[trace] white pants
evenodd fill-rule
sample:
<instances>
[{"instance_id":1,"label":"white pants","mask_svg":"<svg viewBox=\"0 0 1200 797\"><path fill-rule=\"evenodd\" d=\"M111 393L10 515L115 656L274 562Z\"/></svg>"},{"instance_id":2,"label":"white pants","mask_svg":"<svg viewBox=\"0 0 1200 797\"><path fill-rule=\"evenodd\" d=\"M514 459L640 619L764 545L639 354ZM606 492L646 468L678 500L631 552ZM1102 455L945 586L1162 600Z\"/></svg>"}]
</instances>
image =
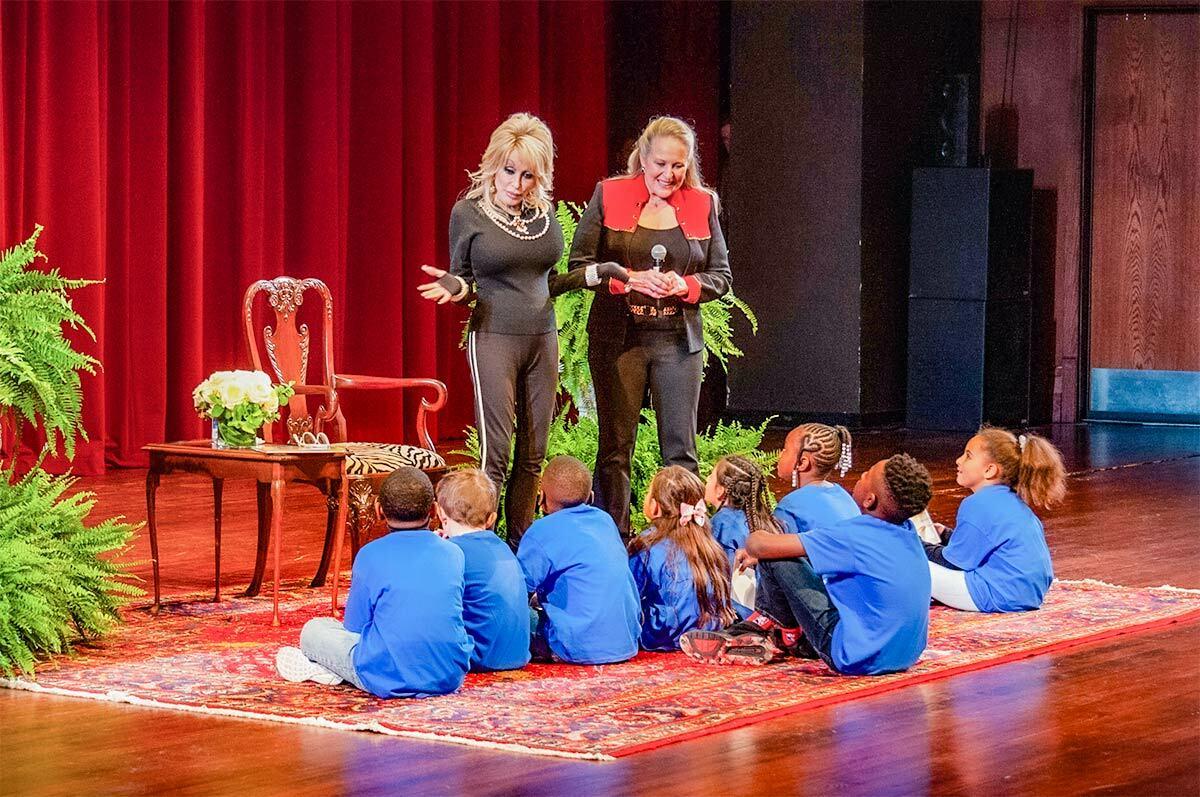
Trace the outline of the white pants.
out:
<instances>
[{"instance_id":1,"label":"white pants","mask_svg":"<svg viewBox=\"0 0 1200 797\"><path fill-rule=\"evenodd\" d=\"M951 569L929 561L929 566L932 584L932 597L939 602L954 609L975 612L979 611L970 595L965 579L965 571Z\"/></svg>"}]
</instances>

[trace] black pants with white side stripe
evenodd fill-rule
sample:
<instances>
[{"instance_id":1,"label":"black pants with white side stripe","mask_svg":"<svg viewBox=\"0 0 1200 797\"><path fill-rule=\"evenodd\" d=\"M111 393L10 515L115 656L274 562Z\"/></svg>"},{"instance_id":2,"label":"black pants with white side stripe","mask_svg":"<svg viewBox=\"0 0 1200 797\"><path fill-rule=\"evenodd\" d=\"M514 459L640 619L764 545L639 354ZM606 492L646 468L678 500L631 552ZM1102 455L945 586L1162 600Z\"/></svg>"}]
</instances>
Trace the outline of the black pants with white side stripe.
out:
<instances>
[{"instance_id":1,"label":"black pants with white side stripe","mask_svg":"<svg viewBox=\"0 0 1200 797\"><path fill-rule=\"evenodd\" d=\"M532 522L541 469L545 458L549 428L553 419L558 386L558 335L554 331L536 335L471 332L468 337L468 359L475 392L475 419L479 436L481 467L497 487L505 486L503 507L509 546L516 550L521 536ZM512 453L512 472L508 477L510 449Z\"/></svg>"}]
</instances>

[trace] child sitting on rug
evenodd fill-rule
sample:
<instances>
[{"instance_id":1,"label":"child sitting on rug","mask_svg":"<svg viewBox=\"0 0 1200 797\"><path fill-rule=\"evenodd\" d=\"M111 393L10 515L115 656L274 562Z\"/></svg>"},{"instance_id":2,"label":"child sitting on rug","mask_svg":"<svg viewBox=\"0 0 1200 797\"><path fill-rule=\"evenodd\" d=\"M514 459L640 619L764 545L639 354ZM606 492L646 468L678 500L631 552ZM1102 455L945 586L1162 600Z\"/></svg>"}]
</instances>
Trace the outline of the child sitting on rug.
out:
<instances>
[{"instance_id":1,"label":"child sitting on rug","mask_svg":"<svg viewBox=\"0 0 1200 797\"><path fill-rule=\"evenodd\" d=\"M609 514L587 503L592 497L592 476L586 465L571 456L558 456L550 460L543 473L538 497L545 515L530 526L520 541L517 556L525 575L526 588L538 605L533 611L532 656L539 661L557 660L578 664L605 664L627 660L637 653L640 628L637 592L617 526Z\"/></svg>"},{"instance_id":2,"label":"child sitting on rug","mask_svg":"<svg viewBox=\"0 0 1200 797\"><path fill-rule=\"evenodd\" d=\"M779 501L774 514L786 532L795 533L831 526L840 521L860 514L858 506L844 488L828 480L835 468L843 477L851 465L851 435L844 426L833 426L809 422L795 428L788 434L777 465L777 475L782 479L789 479L794 490Z\"/></svg>"},{"instance_id":3,"label":"child sitting on rug","mask_svg":"<svg viewBox=\"0 0 1200 797\"><path fill-rule=\"evenodd\" d=\"M344 680L379 697L424 697L449 693L459 689L469 668L472 646L463 624L464 556L461 549L428 529L434 493L429 477L414 467L400 467L381 485L377 506L391 533L360 548L355 560L342 624L332 617L318 617L307 622L300 633L300 648L284 647L278 652L275 665L286 680L336 684Z\"/></svg>"},{"instance_id":4,"label":"child sitting on rug","mask_svg":"<svg viewBox=\"0 0 1200 797\"><path fill-rule=\"evenodd\" d=\"M473 644L471 670L509 670L524 667L530 659L530 628L528 604L522 569L511 549L490 528L496 521L497 496L493 483L480 469L463 469L446 474L437 485L435 506L443 534L462 550L465 558L465 582L463 598L463 622Z\"/></svg>"},{"instance_id":5,"label":"child sitting on rug","mask_svg":"<svg viewBox=\"0 0 1200 797\"><path fill-rule=\"evenodd\" d=\"M762 664L780 655L782 649L794 655L820 659L836 672L849 675L869 675L903 671L917 661L927 642L930 586L921 566L924 553L918 537L903 523L926 506L932 494L932 482L927 470L911 457L903 453L878 462L859 479L852 495L864 514L827 527L794 534L751 533L746 543L749 554L759 560L755 614L721 632L690 631L681 638L681 648L691 657L708 662ZM772 640L773 632L778 633L779 645Z\"/></svg>"},{"instance_id":6,"label":"child sitting on rug","mask_svg":"<svg viewBox=\"0 0 1200 797\"><path fill-rule=\"evenodd\" d=\"M707 510L704 500L704 485L697 476L683 467L672 466L659 470L647 490L643 511L652 525L629 542L629 566L639 593L642 613L641 648L654 651L673 651L679 648L679 635L693 628L720 629L737 619L730 604L730 563L721 546L706 529Z\"/></svg>"},{"instance_id":7,"label":"child sitting on rug","mask_svg":"<svg viewBox=\"0 0 1200 797\"><path fill-rule=\"evenodd\" d=\"M782 524L772 515L768 502L768 488L765 474L757 464L744 456L733 455L722 458L715 466L705 486L705 501L719 508L711 520L713 536L726 553L730 568L732 607L740 619L745 619L753 610L754 569L746 559L744 549L746 538L752 530L779 533L783 531ZM742 563L738 562L738 550L742 550ZM744 599L745 603L738 601L739 596Z\"/></svg>"},{"instance_id":8,"label":"child sitting on rug","mask_svg":"<svg viewBox=\"0 0 1200 797\"><path fill-rule=\"evenodd\" d=\"M1010 612L1038 609L1054 577L1042 523L1030 507L1048 508L1061 501L1065 494L1065 471L1059 451L1046 438L1030 433L1016 435L1004 429L985 427L969 440L957 463L957 483L973 493L961 502L954 530L941 529L944 544L925 544L931 574L933 598L948 606L965 611Z\"/></svg>"}]
</instances>

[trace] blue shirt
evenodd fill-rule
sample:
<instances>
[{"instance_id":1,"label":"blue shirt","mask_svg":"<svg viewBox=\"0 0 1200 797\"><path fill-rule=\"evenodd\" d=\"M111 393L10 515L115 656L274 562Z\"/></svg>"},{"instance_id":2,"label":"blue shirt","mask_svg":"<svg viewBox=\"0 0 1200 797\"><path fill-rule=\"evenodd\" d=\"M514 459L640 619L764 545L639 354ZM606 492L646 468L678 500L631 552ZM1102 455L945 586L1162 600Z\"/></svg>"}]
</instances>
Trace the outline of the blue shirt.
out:
<instances>
[{"instance_id":1,"label":"blue shirt","mask_svg":"<svg viewBox=\"0 0 1200 797\"><path fill-rule=\"evenodd\" d=\"M530 618L528 600L522 569L511 549L490 530L481 530L453 537L449 540L463 551L465 558L465 583L463 601L463 623L473 643L470 667L474 670L509 670L522 668L530 661Z\"/></svg>"},{"instance_id":2,"label":"blue shirt","mask_svg":"<svg viewBox=\"0 0 1200 797\"><path fill-rule=\"evenodd\" d=\"M942 552L946 560L964 570L968 591L977 608L984 612L1001 612L1020 611L1039 608L1054 577L1050 556L1041 521L1010 487L1003 485L990 485L962 500L957 515L956 526L948 544Z\"/></svg>"},{"instance_id":3,"label":"blue shirt","mask_svg":"<svg viewBox=\"0 0 1200 797\"><path fill-rule=\"evenodd\" d=\"M792 491L777 504L774 516L788 533L798 533L817 528L828 528L846 519L861 515L860 510L849 493L839 485L827 482L814 482Z\"/></svg>"},{"instance_id":4,"label":"blue shirt","mask_svg":"<svg viewBox=\"0 0 1200 797\"><path fill-rule=\"evenodd\" d=\"M714 515L711 520L711 525L713 536L726 552L730 563L730 575L733 576L733 567L737 549L745 547L749 531L746 517L744 511L723 505ZM753 607L746 607L735 600L731 602L739 619L745 619L753 612ZM746 572L754 573L752 569Z\"/></svg>"},{"instance_id":5,"label":"blue shirt","mask_svg":"<svg viewBox=\"0 0 1200 797\"><path fill-rule=\"evenodd\" d=\"M714 515L711 519L711 527L714 538L722 547L726 553L732 569L737 549L745 547L747 537L749 532L748 525L744 511L723 505Z\"/></svg>"},{"instance_id":6,"label":"blue shirt","mask_svg":"<svg viewBox=\"0 0 1200 797\"><path fill-rule=\"evenodd\" d=\"M640 644L643 649L657 651L679 650L679 637L685 632L698 627L707 630L717 630L722 626L718 617L700 626L700 608L697 600L691 567L686 558L671 540L662 540L651 547L630 557L629 564L640 598L642 617Z\"/></svg>"},{"instance_id":7,"label":"blue shirt","mask_svg":"<svg viewBox=\"0 0 1200 797\"><path fill-rule=\"evenodd\" d=\"M555 512L535 521L521 538L517 556L524 572L527 590L536 594L547 615L546 639L551 650L560 660L579 664L602 664L627 660L637 653L640 628L638 595L617 527L607 513L595 507L584 504Z\"/></svg>"},{"instance_id":8,"label":"blue shirt","mask_svg":"<svg viewBox=\"0 0 1200 797\"><path fill-rule=\"evenodd\" d=\"M927 645L931 583L928 562L921 542L911 529L889 523L869 515L861 515L828 527L801 533L801 539L815 571L823 577L830 598L841 616L833 632L831 656L839 672L852 675L866 675L900 671L914 664Z\"/></svg>"},{"instance_id":9,"label":"blue shirt","mask_svg":"<svg viewBox=\"0 0 1200 797\"><path fill-rule=\"evenodd\" d=\"M463 623L464 557L460 549L427 529L395 531L362 547L354 561L343 624L346 629L362 636L351 652L355 669L363 685L378 697L421 697L451 693L460 687L469 668L472 645Z\"/></svg>"}]
</instances>

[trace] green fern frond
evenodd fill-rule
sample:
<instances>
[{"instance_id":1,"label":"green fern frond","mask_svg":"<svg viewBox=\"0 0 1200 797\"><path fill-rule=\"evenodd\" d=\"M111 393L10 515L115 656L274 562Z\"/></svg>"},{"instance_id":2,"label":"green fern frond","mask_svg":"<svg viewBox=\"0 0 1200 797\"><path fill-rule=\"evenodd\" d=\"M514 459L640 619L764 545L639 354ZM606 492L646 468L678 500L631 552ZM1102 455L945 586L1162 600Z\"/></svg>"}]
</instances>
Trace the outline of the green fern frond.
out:
<instances>
[{"instance_id":1,"label":"green fern frond","mask_svg":"<svg viewBox=\"0 0 1200 797\"><path fill-rule=\"evenodd\" d=\"M91 526L85 523L95 504L95 496L87 491L67 494L77 484L72 477L51 475L36 469L14 483L0 479L0 673L31 672L39 654L66 652L76 638L101 636L119 620L119 608L125 598L144 594L115 557L126 551L136 527L113 517Z\"/></svg>"},{"instance_id":2,"label":"green fern frond","mask_svg":"<svg viewBox=\"0 0 1200 797\"><path fill-rule=\"evenodd\" d=\"M76 350L65 336L64 328L82 330L94 341L95 333L73 306L69 292L98 282L91 280L63 278L57 269L42 271L34 267L37 260L46 258L37 249L37 241L43 229L39 224L26 242L5 251L0 261L0 411L12 411L16 421L45 427L47 452L61 448L68 458L74 457L76 438L87 439L82 423L82 392L80 373L94 374L100 363L93 357Z\"/></svg>"}]
</instances>

